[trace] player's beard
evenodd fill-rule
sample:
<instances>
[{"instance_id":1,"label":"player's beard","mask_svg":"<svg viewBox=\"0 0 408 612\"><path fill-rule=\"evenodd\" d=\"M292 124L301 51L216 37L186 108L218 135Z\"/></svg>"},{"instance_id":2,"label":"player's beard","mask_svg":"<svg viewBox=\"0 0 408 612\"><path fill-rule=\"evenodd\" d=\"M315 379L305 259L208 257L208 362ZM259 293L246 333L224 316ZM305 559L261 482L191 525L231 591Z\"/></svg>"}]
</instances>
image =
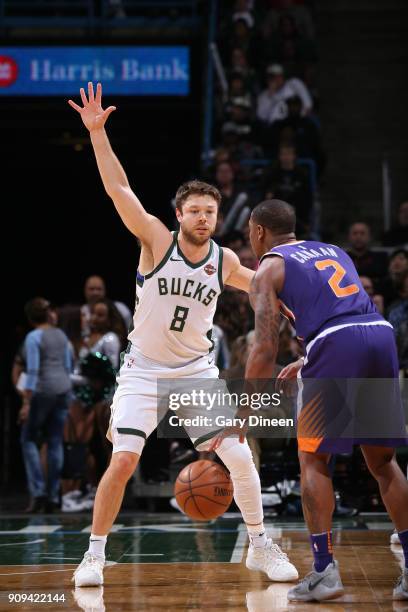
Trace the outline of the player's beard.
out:
<instances>
[{"instance_id":1,"label":"player's beard","mask_svg":"<svg viewBox=\"0 0 408 612\"><path fill-rule=\"evenodd\" d=\"M205 236L200 236L185 228L181 226L182 233L187 242L189 242L195 246L202 246L208 242L215 232L215 228L211 229L209 235Z\"/></svg>"}]
</instances>

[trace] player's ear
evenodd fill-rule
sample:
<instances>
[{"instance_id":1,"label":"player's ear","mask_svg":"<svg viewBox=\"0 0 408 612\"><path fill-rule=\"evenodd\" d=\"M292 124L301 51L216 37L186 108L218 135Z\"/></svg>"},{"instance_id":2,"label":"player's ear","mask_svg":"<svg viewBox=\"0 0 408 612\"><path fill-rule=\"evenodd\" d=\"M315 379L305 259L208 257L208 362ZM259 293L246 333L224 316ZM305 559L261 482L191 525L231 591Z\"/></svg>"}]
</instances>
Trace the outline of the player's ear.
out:
<instances>
[{"instance_id":1,"label":"player's ear","mask_svg":"<svg viewBox=\"0 0 408 612\"><path fill-rule=\"evenodd\" d=\"M182 216L182 211L178 208L175 209L177 221L180 222L181 222L183 215Z\"/></svg>"}]
</instances>

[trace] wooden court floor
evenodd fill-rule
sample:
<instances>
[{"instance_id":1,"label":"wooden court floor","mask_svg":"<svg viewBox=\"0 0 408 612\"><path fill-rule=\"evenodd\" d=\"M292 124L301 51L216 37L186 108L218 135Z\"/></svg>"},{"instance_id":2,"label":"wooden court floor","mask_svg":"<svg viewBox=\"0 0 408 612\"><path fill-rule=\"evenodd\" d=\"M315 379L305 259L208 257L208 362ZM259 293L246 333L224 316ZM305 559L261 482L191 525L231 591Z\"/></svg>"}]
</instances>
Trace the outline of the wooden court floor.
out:
<instances>
[{"instance_id":1,"label":"wooden court floor","mask_svg":"<svg viewBox=\"0 0 408 612\"><path fill-rule=\"evenodd\" d=\"M393 602L391 598L392 589L402 564L401 546L390 546L389 538L392 525L382 517L359 517L336 523L334 535L335 555L339 562L346 593L344 597L330 604L288 604L286 597L290 584L270 583L265 575L247 570L244 563L247 546L246 534L238 517L222 518L211 524L193 523L180 516L166 514L137 517L130 515L119 517L108 543L108 565L105 571L105 586L100 588L75 590L71 581L72 573L86 548L90 527L88 517L59 515L47 517L0 517L0 610L84 610L88 612L148 610L216 610L262 612L290 610L307 611L408 611L408 602ZM302 576L311 569L311 558L307 534L301 521L276 521L268 524L268 529L275 539L289 554Z\"/></svg>"}]
</instances>

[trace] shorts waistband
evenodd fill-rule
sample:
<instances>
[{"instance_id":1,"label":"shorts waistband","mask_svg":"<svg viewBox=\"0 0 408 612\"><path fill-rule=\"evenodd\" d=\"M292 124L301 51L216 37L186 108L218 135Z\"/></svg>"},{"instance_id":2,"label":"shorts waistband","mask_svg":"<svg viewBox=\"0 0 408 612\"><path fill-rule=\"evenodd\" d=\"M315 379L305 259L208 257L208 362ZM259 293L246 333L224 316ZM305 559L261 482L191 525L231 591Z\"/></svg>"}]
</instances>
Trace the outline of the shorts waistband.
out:
<instances>
[{"instance_id":1,"label":"shorts waistband","mask_svg":"<svg viewBox=\"0 0 408 612\"><path fill-rule=\"evenodd\" d=\"M126 354L133 356L142 358L150 363L154 366L160 368L172 369L176 370L179 369L184 368L189 365L196 362L204 357L208 355L202 355L197 357L192 360L178 364L171 364L164 362L159 362L150 358L142 353L136 346L129 342L129 344L126 350Z\"/></svg>"},{"instance_id":2,"label":"shorts waistband","mask_svg":"<svg viewBox=\"0 0 408 612\"><path fill-rule=\"evenodd\" d=\"M377 320L379 321L363 322L354 322L346 323L327 328L320 333L312 340L306 345L305 350L307 356L316 341L330 334L342 329L354 326L385 326L389 327L393 329L392 325L388 322L384 320Z\"/></svg>"}]
</instances>

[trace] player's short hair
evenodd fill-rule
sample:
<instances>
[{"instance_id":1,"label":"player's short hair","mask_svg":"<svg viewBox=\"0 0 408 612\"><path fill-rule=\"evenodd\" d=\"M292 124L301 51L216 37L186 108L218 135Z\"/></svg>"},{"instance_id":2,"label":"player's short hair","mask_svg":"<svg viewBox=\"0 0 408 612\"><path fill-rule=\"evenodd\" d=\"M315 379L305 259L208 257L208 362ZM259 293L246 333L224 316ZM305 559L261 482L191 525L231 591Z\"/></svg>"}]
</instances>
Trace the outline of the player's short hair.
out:
<instances>
[{"instance_id":1,"label":"player's short hair","mask_svg":"<svg viewBox=\"0 0 408 612\"><path fill-rule=\"evenodd\" d=\"M48 317L50 305L50 302L45 299L41 297L37 297L28 301L25 305L24 310L27 318L31 324L40 324L48 322Z\"/></svg>"},{"instance_id":2,"label":"player's short hair","mask_svg":"<svg viewBox=\"0 0 408 612\"><path fill-rule=\"evenodd\" d=\"M270 230L275 234L285 234L295 232L296 222L296 216L294 207L286 202L278 199L270 199L262 202L253 209L251 217L254 222Z\"/></svg>"},{"instance_id":3,"label":"player's short hair","mask_svg":"<svg viewBox=\"0 0 408 612\"><path fill-rule=\"evenodd\" d=\"M218 189L214 186L208 183L198 180L192 180L182 184L177 191L176 196L176 207L181 213L182 207L187 198L192 195L207 196L211 196L216 202L218 207L221 201L221 194Z\"/></svg>"}]
</instances>

